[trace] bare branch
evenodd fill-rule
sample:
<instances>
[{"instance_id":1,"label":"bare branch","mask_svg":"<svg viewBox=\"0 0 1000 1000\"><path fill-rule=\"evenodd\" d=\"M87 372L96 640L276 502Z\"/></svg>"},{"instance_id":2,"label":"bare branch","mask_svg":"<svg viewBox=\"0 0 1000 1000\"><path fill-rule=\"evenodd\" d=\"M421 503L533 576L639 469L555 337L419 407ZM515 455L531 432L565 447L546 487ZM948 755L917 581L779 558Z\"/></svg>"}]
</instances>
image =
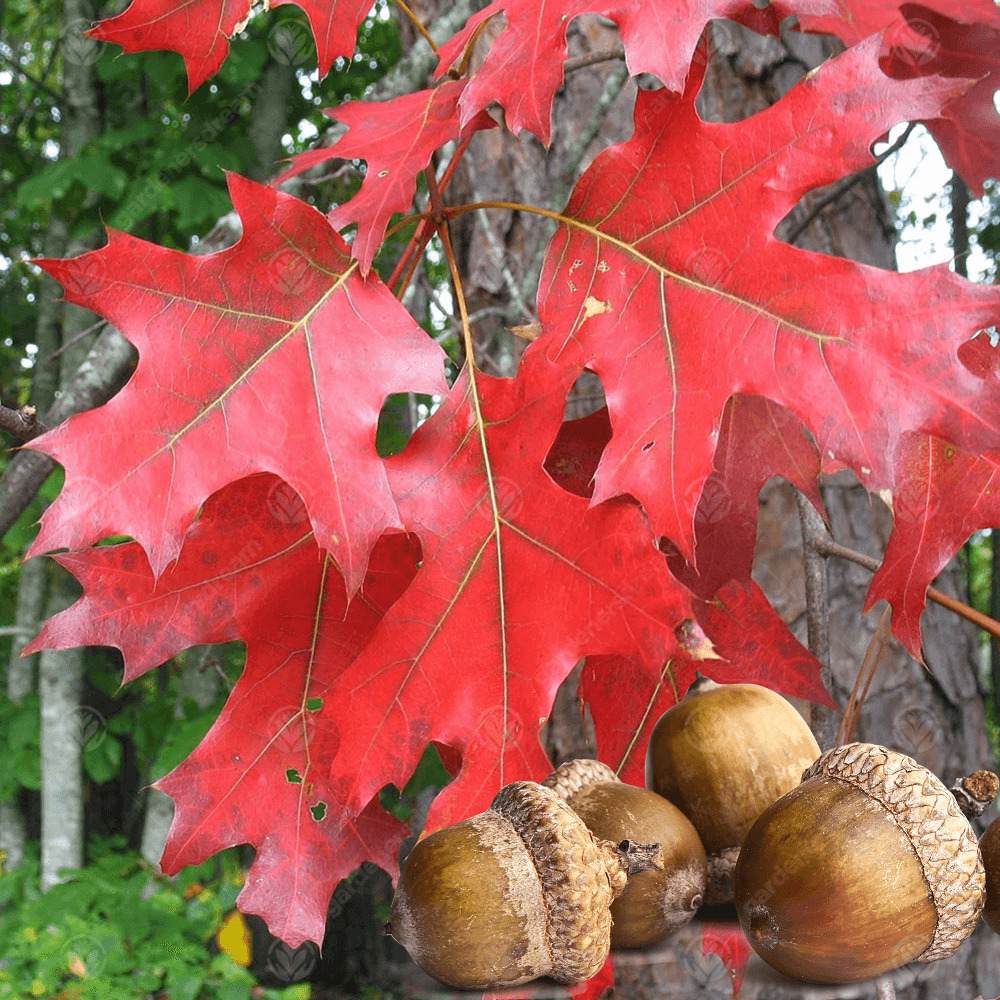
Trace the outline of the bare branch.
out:
<instances>
[{"instance_id":1,"label":"bare branch","mask_svg":"<svg viewBox=\"0 0 1000 1000\"><path fill-rule=\"evenodd\" d=\"M15 409L0 404L0 429L7 432L20 441L27 441L43 432L45 428L40 423L37 418L37 411L35 406L28 404Z\"/></svg>"}]
</instances>

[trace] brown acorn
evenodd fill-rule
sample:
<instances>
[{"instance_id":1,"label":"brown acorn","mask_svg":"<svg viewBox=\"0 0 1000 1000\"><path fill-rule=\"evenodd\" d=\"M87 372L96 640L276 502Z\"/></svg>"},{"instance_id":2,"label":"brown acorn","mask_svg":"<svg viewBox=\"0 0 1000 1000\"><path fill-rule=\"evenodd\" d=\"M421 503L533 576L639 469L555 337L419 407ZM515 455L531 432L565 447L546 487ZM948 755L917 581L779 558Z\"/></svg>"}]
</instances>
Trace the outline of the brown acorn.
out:
<instances>
[{"instance_id":1,"label":"brown acorn","mask_svg":"<svg viewBox=\"0 0 1000 1000\"><path fill-rule=\"evenodd\" d=\"M765 810L744 841L736 871L735 900L741 925L755 951L779 972L796 979L822 983L848 983L877 976L912 961L928 962L950 956L974 929L985 899L985 875L974 831L954 795L931 772L908 757L881 746L855 742L826 752L804 774L802 784Z\"/></svg>"},{"instance_id":2,"label":"brown acorn","mask_svg":"<svg viewBox=\"0 0 1000 1000\"><path fill-rule=\"evenodd\" d=\"M442 982L458 988L489 989L518 984L546 975L566 984L587 980L601 969L610 951L611 903L624 888L629 876L661 865L659 846L624 842L617 845L597 839L557 793L534 782L518 782L502 788L487 811L418 841L403 866L387 929L423 969Z\"/></svg>"},{"instance_id":3,"label":"brown acorn","mask_svg":"<svg viewBox=\"0 0 1000 1000\"><path fill-rule=\"evenodd\" d=\"M798 784L802 773L821 753L809 726L789 702L771 690L755 684L717 684L706 678L698 679L684 698L660 719L651 738L650 757L653 790L676 805L693 822L708 855L708 877L705 902L713 905L732 901L732 878L741 843L758 816L771 804Z\"/></svg>"},{"instance_id":4,"label":"brown acorn","mask_svg":"<svg viewBox=\"0 0 1000 1000\"><path fill-rule=\"evenodd\" d=\"M679 809L656 793L622 782L611 768L597 760L579 759L563 763L544 783L563 797L596 837L615 842L623 840L660 843L663 857L663 870L639 873L632 878L611 908L612 924L611 941L613 948L636 948L651 945L690 920L703 901L706 877L706 855L696 830Z\"/></svg>"}]
</instances>

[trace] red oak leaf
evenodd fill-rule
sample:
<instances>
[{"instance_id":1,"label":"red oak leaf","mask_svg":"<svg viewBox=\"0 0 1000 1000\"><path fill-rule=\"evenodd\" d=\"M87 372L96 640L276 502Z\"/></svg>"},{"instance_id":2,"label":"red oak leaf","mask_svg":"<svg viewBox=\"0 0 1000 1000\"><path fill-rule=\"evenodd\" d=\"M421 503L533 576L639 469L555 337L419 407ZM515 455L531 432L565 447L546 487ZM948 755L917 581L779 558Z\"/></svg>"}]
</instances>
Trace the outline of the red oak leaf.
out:
<instances>
[{"instance_id":1,"label":"red oak leaf","mask_svg":"<svg viewBox=\"0 0 1000 1000\"><path fill-rule=\"evenodd\" d=\"M972 449L1000 444L1000 398L961 362L958 347L1000 313L1000 290L966 282L943 266L903 275L793 247L776 239L774 229L806 192L871 164L870 144L898 120L931 116L965 85L935 77L891 82L877 67L878 37L863 42L809 76L777 104L737 124L706 123L695 112L696 79L682 98L663 91L638 93L634 138L601 154L578 183L549 250L538 296L542 336L536 341L554 362L576 371L585 366L601 375L614 433L600 460L592 503L629 493L643 504L657 534L666 535L693 562L695 507L710 472L724 405L735 392L757 393L788 407L803 421L822 450L855 469L870 489L890 484L892 453L902 431L930 430Z\"/></svg>"},{"instance_id":2,"label":"red oak leaf","mask_svg":"<svg viewBox=\"0 0 1000 1000\"><path fill-rule=\"evenodd\" d=\"M367 161L367 170L359 193L330 212L329 218L337 229L358 223L358 233L352 248L353 255L360 263L363 274L367 274L383 240L389 220L394 213L405 211L412 203L418 174L427 167L433 153L443 145L473 131L495 126L487 114L478 115L464 130L458 122L458 101L468 80L445 81L436 88L403 95L383 102L352 101L323 113L347 126L350 132L330 146L318 148L296 156L291 167L275 180L275 185L317 164L333 159L363 159Z\"/></svg>"},{"instance_id":3,"label":"red oak leaf","mask_svg":"<svg viewBox=\"0 0 1000 1000\"><path fill-rule=\"evenodd\" d=\"M459 61L482 23L502 12L508 22L461 97L462 121L466 122L495 101L505 108L507 125L514 134L529 129L548 146L551 136L551 114L554 97L563 82L569 25L575 17L588 13L603 15L618 24L630 74L653 73L671 90L682 91L699 39L710 19L728 17L761 32L776 34L783 18L797 12L831 13L836 9L834 0L800 0L796 4L778 0L759 10L750 0L654 0L640 4L630 0L556 0L542 4L528 0L496 0L470 18L462 30L440 48L439 75Z\"/></svg>"},{"instance_id":4,"label":"red oak leaf","mask_svg":"<svg viewBox=\"0 0 1000 1000\"><path fill-rule=\"evenodd\" d=\"M799 420L790 411L762 397L742 394L731 397L724 411L711 475L705 484L695 514L697 570L687 565L675 550L668 562L677 578L702 598L710 599L730 580L750 581L756 542L759 492L772 476L780 476L804 493L821 512L824 508L818 485L821 468L819 453Z\"/></svg>"},{"instance_id":5,"label":"red oak leaf","mask_svg":"<svg viewBox=\"0 0 1000 1000\"><path fill-rule=\"evenodd\" d=\"M258 471L278 474L303 498L321 546L331 551L352 592L361 584L370 550L384 530L401 526L384 467L374 447L379 409L390 392L444 390L443 354L375 276L363 281L346 245L321 214L295 198L238 177L230 177L231 195L244 224L243 238L231 248L203 257L190 256L111 231L106 248L69 260L40 262L65 287L68 300L94 310L118 327L139 349L139 366L127 386L104 407L78 415L32 443L66 466L66 486L44 516L32 553L64 547L79 548L111 533L127 533L143 546L158 574L178 555L184 533L204 499L228 483Z\"/></svg>"},{"instance_id":6,"label":"red oak leaf","mask_svg":"<svg viewBox=\"0 0 1000 1000\"><path fill-rule=\"evenodd\" d=\"M440 409L416 434L404 452L387 463L405 524L422 540L423 563L412 585L382 621L365 650L338 681L328 705L341 749L332 766L348 808L367 802L386 783L404 784L430 739L462 750L462 772L435 800L427 828L435 828L486 808L498 789L512 780L541 777L551 769L538 738L559 684L586 653L620 653L661 664L677 646L673 629L692 614L687 593L673 581L635 504L611 503L596 508L556 486L541 466L560 425L566 394L572 382L551 370L540 351L528 349L516 380L463 374Z\"/></svg>"},{"instance_id":7,"label":"red oak leaf","mask_svg":"<svg viewBox=\"0 0 1000 1000\"><path fill-rule=\"evenodd\" d=\"M916 659L922 659L920 621L925 605L927 588L974 531L988 527L1000 527L1000 453L971 454L935 437L912 434L905 436L900 448L899 477L903 487L892 492L893 529L881 566L872 581L866 601L866 610L883 598L893 605L892 631Z\"/></svg>"},{"instance_id":8,"label":"red oak leaf","mask_svg":"<svg viewBox=\"0 0 1000 1000\"><path fill-rule=\"evenodd\" d=\"M126 680L134 679L191 645L242 640L248 649L245 669L213 727L191 756L156 785L176 800L176 811L161 865L170 874L237 843L251 843L258 852L239 900L242 911L262 915L273 932L294 947L306 939L322 943L328 901L337 883L367 858L394 875L405 828L382 811L375 799L350 817L331 814L335 801L324 764L337 753L337 739L318 710L333 681L363 646L381 616L414 577L418 546L406 535L388 535L376 546L362 590L348 603L344 584L331 562L317 547L301 500L280 479L258 475L229 486L209 499L188 533L177 563L156 580L140 547L134 543L88 549L55 557L83 584L84 597L48 622L25 652L85 644L117 647L124 656Z\"/></svg>"},{"instance_id":9,"label":"red oak leaf","mask_svg":"<svg viewBox=\"0 0 1000 1000\"><path fill-rule=\"evenodd\" d=\"M119 45L127 52L167 50L181 54L187 71L189 94L219 69L228 54L230 40L248 20L252 5L251 0L133 0L123 13L99 22L89 33L92 37ZM306 12L315 41L320 75L325 77L337 57L349 57L354 53L358 28L371 9L371 0L271 0L271 8L292 3ZM295 23L286 23L273 30L270 43L288 62L298 57L288 48L300 49L302 45Z\"/></svg>"},{"instance_id":10,"label":"red oak leaf","mask_svg":"<svg viewBox=\"0 0 1000 1000\"><path fill-rule=\"evenodd\" d=\"M982 194L984 180L995 175L1000 158L1000 124L993 96L1000 87L1000 8L991 0L928 0L924 4L902 3L898 0L840 0L835 14L802 16L801 25L806 30L835 34L849 45L876 31L885 31L881 64L891 76L904 79L933 74L977 80L971 88L953 100L927 123L945 158L977 194Z\"/></svg>"}]
</instances>

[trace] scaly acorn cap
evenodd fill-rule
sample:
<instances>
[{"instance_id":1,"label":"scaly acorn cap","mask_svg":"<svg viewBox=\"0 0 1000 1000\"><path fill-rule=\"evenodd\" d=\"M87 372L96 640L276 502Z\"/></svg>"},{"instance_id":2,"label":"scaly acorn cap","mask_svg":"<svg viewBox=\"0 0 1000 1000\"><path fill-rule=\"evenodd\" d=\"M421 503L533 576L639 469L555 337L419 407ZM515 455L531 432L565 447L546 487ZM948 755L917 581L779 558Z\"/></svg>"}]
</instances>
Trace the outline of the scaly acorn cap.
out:
<instances>
[{"instance_id":1,"label":"scaly acorn cap","mask_svg":"<svg viewBox=\"0 0 1000 1000\"><path fill-rule=\"evenodd\" d=\"M633 873L663 866L659 845L642 845L624 841L618 845L595 838L577 815L555 791L534 782L522 781L503 787L489 808L509 821L531 855L542 887L547 919L547 937L552 963L549 976L561 982L579 982L595 976L607 959L610 946L611 918L610 907Z\"/></svg>"},{"instance_id":2,"label":"scaly acorn cap","mask_svg":"<svg viewBox=\"0 0 1000 1000\"><path fill-rule=\"evenodd\" d=\"M567 802L584 789L596 784L620 782L620 778L612 768L600 761L586 758L578 758L563 763L541 783L555 791Z\"/></svg>"},{"instance_id":3,"label":"scaly acorn cap","mask_svg":"<svg viewBox=\"0 0 1000 1000\"><path fill-rule=\"evenodd\" d=\"M974 929L985 902L985 874L975 833L959 807L955 797L934 774L911 758L882 746L864 743L851 743L827 751L803 773L803 781L823 774L850 785L879 803L887 810L909 841L922 869L937 915L937 926L930 944L915 960L923 962L935 961L952 955Z\"/></svg>"}]
</instances>

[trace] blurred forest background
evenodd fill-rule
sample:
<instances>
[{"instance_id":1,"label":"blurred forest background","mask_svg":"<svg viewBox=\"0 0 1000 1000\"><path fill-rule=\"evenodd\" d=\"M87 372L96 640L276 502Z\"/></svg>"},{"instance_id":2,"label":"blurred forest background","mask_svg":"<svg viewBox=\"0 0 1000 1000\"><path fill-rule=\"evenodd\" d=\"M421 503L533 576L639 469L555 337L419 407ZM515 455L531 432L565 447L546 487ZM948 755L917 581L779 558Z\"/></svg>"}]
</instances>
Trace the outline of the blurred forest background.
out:
<instances>
[{"instance_id":1,"label":"blurred forest background","mask_svg":"<svg viewBox=\"0 0 1000 1000\"><path fill-rule=\"evenodd\" d=\"M359 870L334 896L322 958L311 944L293 951L235 912L247 849L234 849L170 880L156 866L171 817L171 802L147 786L186 756L214 720L242 665L239 646L194 649L122 690L120 657L103 648L18 656L42 620L74 599L75 583L47 559L20 563L39 515L60 489L60 473L37 456L15 453L8 437L0 454L0 915L0 997L128 998L375 997L398 995L402 953L379 935L392 889L377 868ZM429 49L392 5L379 0L360 32L357 55L318 81L312 39L300 10L287 6L252 19L219 74L189 97L180 57L165 52L129 56L83 37L80 31L123 5L75 0L0 0L0 400L9 407L32 403L46 424L109 398L128 377L135 357L120 336L92 314L62 304L60 291L28 259L74 255L101 244L105 224L170 247L205 253L238 237L225 188L224 170L268 180L282 158L336 134L321 110L362 95L383 99L422 85L434 63ZM945 260L977 280L996 281L1000 234L1000 189L975 200L945 166L926 132L919 126L889 136L880 166L810 197L784 225L791 241L892 268ZM873 689L860 736L897 745L946 776L992 763L1000 718L1000 648L946 612L935 610L928 621L927 673L896 648ZM572 71L557 104L554 148L497 132L480 134L456 177L452 198L511 197L561 208L574 180L599 149L628 135L635 82L627 80L613 25L584 17L571 30L573 54L600 56ZM483 366L509 373L520 349L506 328L534 321L534 285L549 230L544 220L499 213L455 226ZM716 24L715 50L701 105L706 117L733 121L770 103L837 47L832 41L789 32L779 41ZM787 487L773 483L762 496L758 577L780 612L804 638L802 559L796 503ZM868 574L859 567L829 565L833 674L841 705L876 625L859 612ZM837 539L877 557L885 542L889 514L847 477L827 484L826 495ZM937 584L1000 619L1000 553L995 534L978 534ZM433 243L404 300L415 316L461 362L445 269ZM569 680L546 737L554 760L594 752ZM346 162L289 183L289 190L324 207L351 196L363 176L363 164ZM432 751L406 790L386 789L386 803L418 830L423 810L448 775ZM385 454L401 449L432 401L398 396L386 404L378 443ZM427 1L413 6L439 39L448 36L480 3ZM596 379L572 403L577 416L601 400ZM397 242L378 258L383 275L391 270L402 244Z\"/></svg>"}]
</instances>

